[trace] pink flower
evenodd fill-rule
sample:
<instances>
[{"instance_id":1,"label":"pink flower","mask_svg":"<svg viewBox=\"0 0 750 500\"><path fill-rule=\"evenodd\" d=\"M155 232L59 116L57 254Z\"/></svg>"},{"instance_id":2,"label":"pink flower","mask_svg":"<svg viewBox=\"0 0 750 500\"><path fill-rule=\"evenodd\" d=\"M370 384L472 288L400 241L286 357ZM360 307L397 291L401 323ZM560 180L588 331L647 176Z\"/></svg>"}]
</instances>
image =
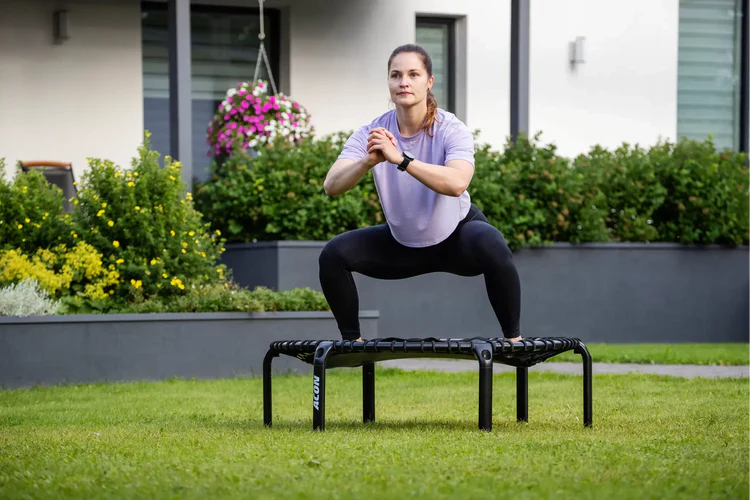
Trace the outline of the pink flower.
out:
<instances>
[{"instance_id":1,"label":"pink flower","mask_svg":"<svg viewBox=\"0 0 750 500\"><path fill-rule=\"evenodd\" d=\"M244 89L240 89L238 92L238 95L242 96L246 94L248 92Z\"/></svg>"},{"instance_id":2,"label":"pink flower","mask_svg":"<svg viewBox=\"0 0 750 500\"><path fill-rule=\"evenodd\" d=\"M230 115L234 115L237 114L238 110L237 109L233 109L230 111Z\"/></svg>"},{"instance_id":3,"label":"pink flower","mask_svg":"<svg viewBox=\"0 0 750 500\"><path fill-rule=\"evenodd\" d=\"M230 119L230 115L226 114L224 116L224 120L227 121Z\"/></svg>"},{"instance_id":4,"label":"pink flower","mask_svg":"<svg viewBox=\"0 0 750 500\"><path fill-rule=\"evenodd\" d=\"M271 96L270 95L269 100L271 103L275 103L276 99L275 100L275 96Z\"/></svg>"},{"instance_id":5,"label":"pink flower","mask_svg":"<svg viewBox=\"0 0 750 500\"><path fill-rule=\"evenodd\" d=\"M241 104L241 108L244 110L248 109L250 105L248 102L243 100Z\"/></svg>"},{"instance_id":6,"label":"pink flower","mask_svg":"<svg viewBox=\"0 0 750 500\"><path fill-rule=\"evenodd\" d=\"M256 104L254 107L255 114L257 115L261 114L261 110L260 106Z\"/></svg>"},{"instance_id":7,"label":"pink flower","mask_svg":"<svg viewBox=\"0 0 750 500\"><path fill-rule=\"evenodd\" d=\"M278 110L280 109L280 105L277 103L275 103L273 107L273 109Z\"/></svg>"},{"instance_id":8,"label":"pink flower","mask_svg":"<svg viewBox=\"0 0 750 500\"><path fill-rule=\"evenodd\" d=\"M299 104L296 102L294 102L293 105L294 108L297 109L299 108Z\"/></svg>"}]
</instances>

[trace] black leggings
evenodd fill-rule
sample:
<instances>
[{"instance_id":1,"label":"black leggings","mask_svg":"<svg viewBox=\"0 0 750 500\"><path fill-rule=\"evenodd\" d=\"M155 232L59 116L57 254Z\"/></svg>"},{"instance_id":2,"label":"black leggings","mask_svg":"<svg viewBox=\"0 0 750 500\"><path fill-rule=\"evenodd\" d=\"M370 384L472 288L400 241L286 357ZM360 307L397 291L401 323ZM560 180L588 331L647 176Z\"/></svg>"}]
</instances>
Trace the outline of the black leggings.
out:
<instances>
[{"instance_id":1,"label":"black leggings","mask_svg":"<svg viewBox=\"0 0 750 500\"><path fill-rule=\"evenodd\" d=\"M520 280L512 259L512 254L501 232L490 224L478 208L472 204L470 212L447 239L436 245L420 248L407 247L397 242L385 224L350 231L336 236L326 244L319 257L319 277L323 292L330 306L344 340L352 340L360 337L359 318L359 299L352 272L356 272L372 278L389 280L402 279L433 272L445 272L466 277L484 275L489 299L506 339L520 336Z\"/></svg>"}]
</instances>

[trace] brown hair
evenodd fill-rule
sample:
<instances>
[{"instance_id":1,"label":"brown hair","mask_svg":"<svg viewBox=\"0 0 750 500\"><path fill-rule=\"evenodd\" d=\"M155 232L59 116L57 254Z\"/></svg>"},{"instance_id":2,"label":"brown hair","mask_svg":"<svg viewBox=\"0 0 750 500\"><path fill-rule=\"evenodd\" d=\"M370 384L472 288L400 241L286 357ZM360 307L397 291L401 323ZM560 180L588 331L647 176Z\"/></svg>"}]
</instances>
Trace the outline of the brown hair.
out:
<instances>
[{"instance_id":1,"label":"brown hair","mask_svg":"<svg viewBox=\"0 0 750 500\"><path fill-rule=\"evenodd\" d=\"M421 58L425 69L428 74L428 78L433 76L432 62L431 58L425 49L416 44L407 44L397 47L391 54L388 61L389 72L392 61L396 55L403 53L417 53ZM432 137L431 128L436 119L438 104L435 95L429 88L427 94L427 113L425 123L422 128Z\"/></svg>"}]
</instances>

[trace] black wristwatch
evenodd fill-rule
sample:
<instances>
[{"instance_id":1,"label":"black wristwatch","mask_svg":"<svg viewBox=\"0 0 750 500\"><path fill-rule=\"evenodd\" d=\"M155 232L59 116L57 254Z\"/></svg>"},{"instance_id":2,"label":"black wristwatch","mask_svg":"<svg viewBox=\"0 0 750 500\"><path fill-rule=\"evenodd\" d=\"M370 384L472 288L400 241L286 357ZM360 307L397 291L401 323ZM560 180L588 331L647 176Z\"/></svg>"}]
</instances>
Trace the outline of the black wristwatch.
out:
<instances>
[{"instance_id":1,"label":"black wristwatch","mask_svg":"<svg viewBox=\"0 0 750 500\"><path fill-rule=\"evenodd\" d=\"M401 171L406 171L406 169L409 163L415 159L414 155L407 151L405 151L401 153L404 157L404 160L396 167Z\"/></svg>"}]
</instances>

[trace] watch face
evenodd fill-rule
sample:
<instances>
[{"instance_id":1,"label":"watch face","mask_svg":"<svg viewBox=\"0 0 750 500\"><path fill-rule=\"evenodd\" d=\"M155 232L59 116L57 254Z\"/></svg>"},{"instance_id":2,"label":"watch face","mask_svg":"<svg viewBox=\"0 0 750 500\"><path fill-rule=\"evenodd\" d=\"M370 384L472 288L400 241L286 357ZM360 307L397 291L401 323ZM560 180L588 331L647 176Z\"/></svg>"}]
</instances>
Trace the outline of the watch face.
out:
<instances>
[{"instance_id":1,"label":"watch face","mask_svg":"<svg viewBox=\"0 0 750 500\"><path fill-rule=\"evenodd\" d=\"M408 151L404 151L403 153L403 157L404 156L410 160L414 160L414 155Z\"/></svg>"}]
</instances>

